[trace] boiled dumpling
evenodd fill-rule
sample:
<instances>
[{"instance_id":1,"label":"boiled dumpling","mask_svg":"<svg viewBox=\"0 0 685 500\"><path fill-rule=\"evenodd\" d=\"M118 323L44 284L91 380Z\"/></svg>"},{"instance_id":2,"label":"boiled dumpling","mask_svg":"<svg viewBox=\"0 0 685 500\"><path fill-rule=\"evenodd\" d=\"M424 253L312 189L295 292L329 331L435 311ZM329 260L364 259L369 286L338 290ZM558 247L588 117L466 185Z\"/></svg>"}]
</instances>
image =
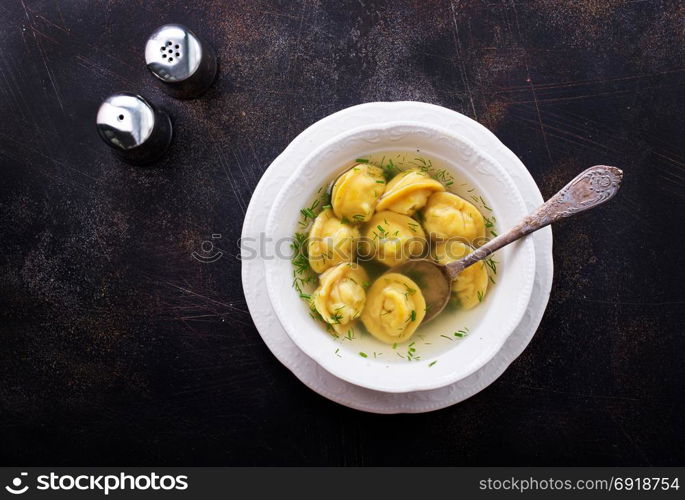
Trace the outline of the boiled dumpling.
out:
<instances>
[{"instance_id":1,"label":"boiled dumpling","mask_svg":"<svg viewBox=\"0 0 685 500\"><path fill-rule=\"evenodd\" d=\"M483 216L473 204L454 194L446 192L441 192L431 195L422 213L423 217L423 227L432 239L443 240L454 238L462 239L472 245L479 246L484 243L485 233L485 225Z\"/></svg>"},{"instance_id":2,"label":"boiled dumpling","mask_svg":"<svg viewBox=\"0 0 685 500\"><path fill-rule=\"evenodd\" d=\"M338 178L333 187L331 195L331 203L336 216L341 219L348 220L353 223L358 222L367 222L373 214L379 199L385 190L386 184L382 169L368 164L357 164Z\"/></svg>"},{"instance_id":3,"label":"boiled dumpling","mask_svg":"<svg viewBox=\"0 0 685 500\"><path fill-rule=\"evenodd\" d=\"M367 330L380 341L390 344L402 342L410 338L424 318L426 310L426 303L421 291L414 281L404 275L396 273L388 273L379 277L368 290L366 305L361 316L362 321Z\"/></svg>"},{"instance_id":4,"label":"boiled dumpling","mask_svg":"<svg viewBox=\"0 0 685 500\"><path fill-rule=\"evenodd\" d=\"M424 172L416 169L411 169L399 173L389 182L384 193L376 207L378 211L389 210L406 215L412 215L419 209L426 205L428 199L434 192L440 192L445 190L444 186Z\"/></svg>"},{"instance_id":5,"label":"boiled dumpling","mask_svg":"<svg viewBox=\"0 0 685 500\"><path fill-rule=\"evenodd\" d=\"M349 329L353 321L360 316L365 305L366 299L365 287L368 286L368 275L363 268L353 263L343 263L327 270L319 276L319 286L312 295L312 303L325 322L331 325L336 332L343 333Z\"/></svg>"},{"instance_id":6,"label":"boiled dumpling","mask_svg":"<svg viewBox=\"0 0 685 500\"><path fill-rule=\"evenodd\" d=\"M359 253L360 258L373 258L390 267L403 263L412 257L419 257L423 252L426 245L425 233L417 221L407 216L388 211L377 212L365 226L363 232L364 237L360 240Z\"/></svg>"},{"instance_id":7,"label":"boiled dumpling","mask_svg":"<svg viewBox=\"0 0 685 500\"><path fill-rule=\"evenodd\" d=\"M452 294L459 302L463 308L470 309L479 304L483 299L487 291L489 279L485 263L481 260L463 270L452 283ZM439 241L435 246L433 252L433 256L438 263L445 265L459 259L471 253L472 248L462 242L455 240Z\"/></svg>"},{"instance_id":8,"label":"boiled dumpling","mask_svg":"<svg viewBox=\"0 0 685 500\"><path fill-rule=\"evenodd\" d=\"M322 273L327 269L338 264L351 261L354 255L357 242L360 236L359 230L355 227L345 223L336 217L331 209L324 209L316 218L310 232L308 240L308 254L310 266L316 273Z\"/></svg>"}]
</instances>

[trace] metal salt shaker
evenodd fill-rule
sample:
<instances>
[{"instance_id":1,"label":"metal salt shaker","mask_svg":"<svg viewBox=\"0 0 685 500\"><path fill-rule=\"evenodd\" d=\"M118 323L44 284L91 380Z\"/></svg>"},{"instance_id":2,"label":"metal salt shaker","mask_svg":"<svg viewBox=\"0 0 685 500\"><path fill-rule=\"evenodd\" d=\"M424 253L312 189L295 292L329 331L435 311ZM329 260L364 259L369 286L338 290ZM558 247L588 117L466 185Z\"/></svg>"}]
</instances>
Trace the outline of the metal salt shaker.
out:
<instances>
[{"instance_id":1,"label":"metal salt shaker","mask_svg":"<svg viewBox=\"0 0 685 500\"><path fill-rule=\"evenodd\" d=\"M145 50L145 58L148 69L163 83L162 89L174 98L187 99L197 97L207 90L215 78L217 71L217 62L215 53L211 47L186 27L179 24L167 24L156 29L148 39Z\"/></svg>"},{"instance_id":2,"label":"metal salt shaker","mask_svg":"<svg viewBox=\"0 0 685 500\"><path fill-rule=\"evenodd\" d=\"M141 96L132 93L122 92L108 97L101 105L98 111L96 121L98 133L104 141L121 157L130 163L139 164L149 163L159 158L166 150L171 142L172 134L172 125L169 116L165 113L155 108Z\"/></svg>"}]
</instances>

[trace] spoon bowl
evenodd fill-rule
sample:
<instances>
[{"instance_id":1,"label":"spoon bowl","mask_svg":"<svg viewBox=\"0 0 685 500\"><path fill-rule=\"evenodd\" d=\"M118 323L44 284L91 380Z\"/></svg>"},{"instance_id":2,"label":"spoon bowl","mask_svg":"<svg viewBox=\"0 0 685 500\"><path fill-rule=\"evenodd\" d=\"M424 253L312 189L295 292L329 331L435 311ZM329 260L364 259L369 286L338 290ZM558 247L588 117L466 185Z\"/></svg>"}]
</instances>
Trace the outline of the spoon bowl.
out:
<instances>
[{"instance_id":1,"label":"spoon bowl","mask_svg":"<svg viewBox=\"0 0 685 500\"><path fill-rule=\"evenodd\" d=\"M426 313L422 322L425 323L437 316L446 306L449 300L451 292L451 280L446 270L446 266L439 265L428 259L412 259L390 269L388 272L403 274L411 279L417 284L423 295L426 303Z\"/></svg>"}]
</instances>

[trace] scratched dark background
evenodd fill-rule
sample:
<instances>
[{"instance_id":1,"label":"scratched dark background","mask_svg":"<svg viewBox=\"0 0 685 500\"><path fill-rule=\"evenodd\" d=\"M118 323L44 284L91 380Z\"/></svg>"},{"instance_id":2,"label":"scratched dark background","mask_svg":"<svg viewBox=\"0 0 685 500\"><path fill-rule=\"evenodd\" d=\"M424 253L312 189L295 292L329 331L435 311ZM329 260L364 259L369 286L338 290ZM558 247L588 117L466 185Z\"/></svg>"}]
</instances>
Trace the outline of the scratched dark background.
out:
<instances>
[{"instance_id":1,"label":"scratched dark background","mask_svg":"<svg viewBox=\"0 0 685 500\"><path fill-rule=\"evenodd\" d=\"M685 6L682 2L621 0L561 2L555 0L479 1L340 1L2 0L0 9L0 458L4 465L280 465L684 465L685 338L684 243L681 227L685 213ZM558 225L555 230L555 281L548 309L532 344L495 384L462 404L430 414L386 416L364 414L334 404L308 390L271 355L254 328L242 294L236 242L251 194L266 167L302 129L329 114L353 104L381 100L417 100L439 104L471 116L493 130L525 163L547 197L583 168L600 162L625 168L625 183L619 196L604 208ZM114 158L95 134L94 119L100 100L117 89L140 92L171 113L177 131L170 152L153 168L131 167ZM157 25L184 21L217 47L221 70L216 84L198 101L176 101L156 88L142 61L145 39ZM205 266L190 257L212 233L222 234L223 259Z\"/></svg>"}]
</instances>

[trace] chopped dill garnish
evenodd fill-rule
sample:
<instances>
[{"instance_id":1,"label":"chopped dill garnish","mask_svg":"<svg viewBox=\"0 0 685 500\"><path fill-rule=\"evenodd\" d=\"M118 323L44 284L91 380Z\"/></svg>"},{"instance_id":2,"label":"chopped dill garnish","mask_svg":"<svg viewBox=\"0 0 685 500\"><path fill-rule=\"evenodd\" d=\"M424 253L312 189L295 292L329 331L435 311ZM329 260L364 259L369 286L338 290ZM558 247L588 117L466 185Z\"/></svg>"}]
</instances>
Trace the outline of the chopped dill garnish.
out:
<instances>
[{"instance_id":1,"label":"chopped dill garnish","mask_svg":"<svg viewBox=\"0 0 685 500\"><path fill-rule=\"evenodd\" d=\"M478 290L477 292L477 296L479 303L483 301L484 295L482 291Z\"/></svg>"},{"instance_id":2,"label":"chopped dill garnish","mask_svg":"<svg viewBox=\"0 0 685 500\"><path fill-rule=\"evenodd\" d=\"M316 309L314 305L310 300L309 305L310 312L309 313L310 317L316 321L324 324L328 333L329 331L335 338L339 337L335 333L330 324L327 323Z\"/></svg>"},{"instance_id":3,"label":"chopped dill garnish","mask_svg":"<svg viewBox=\"0 0 685 500\"><path fill-rule=\"evenodd\" d=\"M481 204L483 208L487 210L492 211L492 210L487 204L481 195L471 195L471 199L475 202Z\"/></svg>"},{"instance_id":4,"label":"chopped dill garnish","mask_svg":"<svg viewBox=\"0 0 685 500\"><path fill-rule=\"evenodd\" d=\"M388 180L392 178L399 171L398 167L394 165L392 159L389 159L387 164L383 165L382 166L386 180Z\"/></svg>"},{"instance_id":5,"label":"chopped dill garnish","mask_svg":"<svg viewBox=\"0 0 685 500\"><path fill-rule=\"evenodd\" d=\"M364 215L360 214L356 214L353 216L353 220L358 221L356 222L362 221L365 219Z\"/></svg>"},{"instance_id":6,"label":"chopped dill garnish","mask_svg":"<svg viewBox=\"0 0 685 500\"><path fill-rule=\"evenodd\" d=\"M354 160L356 161L354 162L359 163L369 163L369 160L367 159L362 158L358 158Z\"/></svg>"},{"instance_id":7,"label":"chopped dill garnish","mask_svg":"<svg viewBox=\"0 0 685 500\"><path fill-rule=\"evenodd\" d=\"M445 169L435 169L432 164L430 160L426 161L422 159L418 158L416 160L422 163L420 169L434 179L440 182L446 187L448 187L454 184L454 179L452 175Z\"/></svg>"},{"instance_id":8,"label":"chopped dill garnish","mask_svg":"<svg viewBox=\"0 0 685 500\"><path fill-rule=\"evenodd\" d=\"M346 224L350 224L350 220L348 219L346 218L348 217L343 216L341 220L341 222Z\"/></svg>"},{"instance_id":9,"label":"chopped dill garnish","mask_svg":"<svg viewBox=\"0 0 685 500\"><path fill-rule=\"evenodd\" d=\"M340 349L338 347L335 352L335 355L339 357L343 357L339 354Z\"/></svg>"},{"instance_id":10,"label":"chopped dill garnish","mask_svg":"<svg viewBox=\"0 0 685 500\"><path fill-rule=\"evenodd\" d=\"M462 338L466 336L468 333L469 329L466 327L463 329L459 330L455 332L454 333L453 335L458 338Z\"/></svg>"},{"instance_id":11,"label":"chopped dill garnish","mask_svg":"<svg viewBox=\"0 0 685 500\"><path fill-rule=\"evenodd\" d=\"M307 227L310 220L314 220L321 211L326 208L330 208L330 194L326 192L323 186L317 191L318 197L310 206L301 209L300 212L302 216L302 220L298 223L303 227Z\"/></svg>"},{"instance_id":12,"label":"chopped dill garnish","mask_svg":"<svg viewBox=\"0 0 685 500\"><path fill-rule=\"evenodd\" d=\"M368 355L367 354L363 352L359 352L359 355L364 358L368 358Z\"/></svg>"},{"instance_id":13,"label":"chopped dill garnish","mask_svg":"<svg viewBox=\"0 0 685 500\"><path fill-rule=\"evenodd\" d=\"M296 277L295 277L292 283L293 288L296 290L298 294L303 292L302 291L302 285L304 285L310 281L310 279L308 278L303 280L302 278ZM294 270L292 274L295 274Z\"/></svg>"},{"instance_id":14,"label":"chopped dill garnish","mask_svg":"<svg viewBox=\"0 0 685 500\"><path fill-rule=\"evenodd\" d=\"M301 213L305 219L309 218L311 219L315 219L316 216L311 208L304 208L300 210Z\"/></svg>"},{"instance_id":15,"label":"chopped dill garnish","mask_svg":"<svg viewBox=\"0 0 685 500\"><path fill-rule=\"evenodd\" d=\"M295 273L300 274L311 269L308 258L304 255L300 253L300 254L293 258L292 262L295 268Z\"/></svg>"},{"instance_id":16,"label":"chopped dill garnish","mask_svg":"<svg viewBox=\"0 0 685 500\"><path fill-rule=\"evenodd\" d=\"M416 311L414 310L412 310L410 314L410 318L412 322L416 321Z\"/></svg>"},{"instance_id":17,"label":"chopped dill garnish","mask_svg":"<svg viewBox=\"0 0 685 500\"><path fill-rule=\"evenodd\" d=\"M419 359L421 358L415 356L416 349L414 348L415 342L413 342L408 345L407 354L407 358L409 362L413 359Z\"/></svg>"},{"instance_id":18,"label":"chopped dill garnish","mask_svg":"<svg viewBox=\"0 0 685 500\"><path fill-rule=\"evenodd\" d=\"M311 300L311 295L309 294L303 293L299 293L300 298L302 298L306 300Z\"/></svg>"},{"instance_id":19,"label":"chopped dill garnish","mask_svg":"<svg viewBox=\"0 0 685 500\"><path fill-rule=\"evenodd\" d=\"M450 341L453 341L453 339L443 334L441 335L440 336L445 338Z\"/></svg>"},{"instance_id":20,"label":"chopped dill garnish","mask_svg":"<svg viewBox=\"0 0 685 500\"><path fill-rule=\"evenodd\" d=\"M428 365L429 368L433 366L437 363L437 360L435 360L430 363Z\"/></svg>"},{"instance_id":21,"label":"chopped dill garnish","mask_svg":"<svg viewBox=\"0 0 685 500\"><path fill-rule=\"evenodd\" d=\"M303 233L296 232L294 236L294 240L290 245L292 249L296 252L304 251L304 244L307 239L307 235Z\"/></svg>"},{"instance_id":22,"label":"chopped dill garnish","mask_svg":"<svg viewBox=\"0 0 685 500\"><path fill-rule=\"evenodd\" d=\"M364 289L368 289L370 286L370 282L367 281L363 283L362 286Z\"/></svg>"},{"instance_id":23,"label":"chopped dill garnish","mask_svg":"<svg viewBox=\"0 0 685 500\"><path fill-rule=\"evenodd\" d=\"M497 274L497 266L496 268L497 262L491 257L486 257L488 258L484 259L485 264L489 267L494 274Z\"/></svg>"},{"instance_id":24,"label":"chopped dill garnish","mask_svg":"<svg viewBox=\"0 0 685 500\"><path fill-rule=\"evenodd\" d=\"M494 225L493 221L490 218L483 216L484 222L486 228L492 228Z\"/></svg>"},{"instance_id":25,"label":"chopped dill garnish","mask_svg":"<svg viewBox=\"0 0 685 500\"><path fill-rule=\"evenodd\" d=\"M392 349L396 349L397 347L397 343L394 343L392 347Z\"/></svg>"}]
</instances>

